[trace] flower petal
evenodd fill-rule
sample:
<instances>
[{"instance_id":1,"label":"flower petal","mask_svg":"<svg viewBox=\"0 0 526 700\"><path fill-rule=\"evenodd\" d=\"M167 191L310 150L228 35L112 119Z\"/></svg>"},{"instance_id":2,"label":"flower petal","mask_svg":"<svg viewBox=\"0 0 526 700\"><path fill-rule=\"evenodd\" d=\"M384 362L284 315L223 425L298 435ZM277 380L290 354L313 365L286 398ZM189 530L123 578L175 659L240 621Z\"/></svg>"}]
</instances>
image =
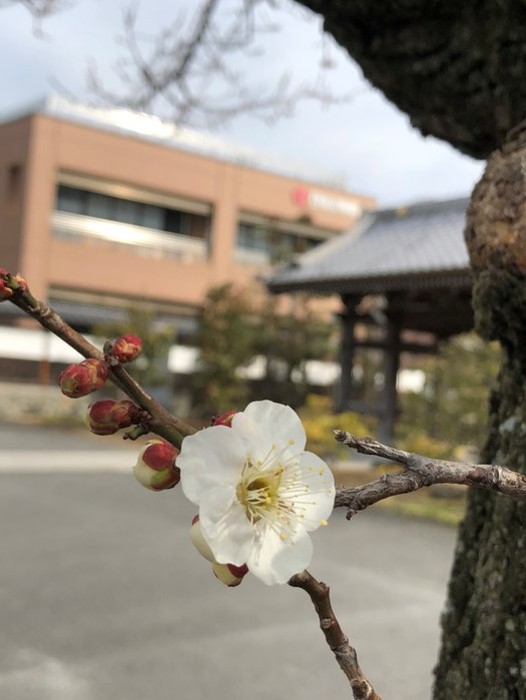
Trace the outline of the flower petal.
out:
<instances>
[{"instance_id":1,"label":"flower petal","mask_svg":"<svg viewBox=\"0 0 526 700\"><path fill-rule=\"evenodd\" d=\"M177 465L181 471L181 485L186 497L195 504L199 504L208 490L221 486L230 485L235 487L246 459L246 449L241 440L234 431L224 425L207 428L184 438L180 453L177 458Z\"/></svg>"},{"instance_id":2,"label":"flower petal","mask_svg":"<svg viewBox=\"0 0 526 700\"><path fill-rule=\"evenodd\" d=\"M306 531L313 531L325 523L333 511L335 495L334 477L327 464L316 455L309 452L304 452L298 458L295 466L290 466L291 471L295 469L300 471L299 480L305 487L305 493L298 492L288 495L284 490L283 497L292 504L295 511L301 518L301 523ZM286 470L284 484L286 482Z\"/></svg>"},{"instance_id":3,"label":"flower petal","mask_svg":"<svg viewBox=\"0 0 526 700\"><path fill-rule=\"evenodd\" d=\"M208 492L202 499L199 516L203 534L212 551L217 562L224 564L230 563L239 566L246 563L247 556L254 545L255 529L247 518L244 508L238 503L234 487L220 487Z\"/></svg>"},{"instance_id":4,"label":"flower petal","mask_svg":"<svg viewBox=\"0 0 526 700\"><path fill-rule=\"evenodd\" d=\"M294 542L284 542L275 531L267 527L256 548L252 549L246 563L251 573L268 585L281 584L286 583L293 575L302 571L309 565L312 558L313 548L310 536L304 531L300 529Z\"/></svg>"},{"instance_id":5,"label":"flower petal","mask_svg":"<svg viewBox=\"0 0 526 700\"><path fill-rule=\"evenodd\" d=\"M251 402L243 412L236 414L232 421L232 429L240 435L249 448L250 455L254 461L259 460L263 461L267 459L274 446L278 446L280 453L280 461L288 459L303 452L306 442L306 433L298 416L291 407L267 400Z\"/></svg>"}]
</instances>

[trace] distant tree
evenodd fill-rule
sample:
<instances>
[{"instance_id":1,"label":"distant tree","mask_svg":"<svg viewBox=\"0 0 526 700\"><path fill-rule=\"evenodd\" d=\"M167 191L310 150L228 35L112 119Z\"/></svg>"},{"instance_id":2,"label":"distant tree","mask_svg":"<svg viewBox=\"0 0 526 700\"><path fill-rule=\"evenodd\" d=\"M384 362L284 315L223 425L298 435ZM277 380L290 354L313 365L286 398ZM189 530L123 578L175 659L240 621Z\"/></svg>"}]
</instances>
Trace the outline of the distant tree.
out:
<instances>
[{"instance_id":1,"label":"distant tree","mask_svg":"<svg viewBox=\"0 0 526 700\"><path fill-rule=\"evenodd\" d=\"M240 409L246 401L248 394L248 383L239 376L239 369L250 364L256 353L255 344L255 331L252 319L253 311L248 297L229 284L210 289L207 294L200 316L197 337L197 346L199 350L199 357L196 371L192 378L192 385L197 412L204 412L208 418L211 413L220 413L232 409Z\"/></svg>"},{"instance_id":2,"label":"distant tree","mask_svg":"<svg viewBox=\"0 0 526 700\"><path fill-rule=\"evenodd\" d=\"M501 350L494 344L487 344L474 334L464 334L442 344L437 356L429 356L415 365L425 372L425 383L422 391L418 393L409 392L401 396L402 414L397 431L403 436L420 430L431 438L448 443L452 449L459 445L471 445L481 448L486 438L488 428L487 405L488 397L498 371Z\"/></svg>"},{"instance_id":3,"label":"distant tree","mask_svg":"<svg viewBox=\"0 0 526 700\"><path fill-rule=\"evenodd\" d=\"M287 404L297 408L303 404L311 388L307 374L307 361L331 359L331 340L334 336L336 328L335 324L329 323L310 309L306 298L298 297L295 303L295 311L290 313L280 313L276 299L272 298L267 299L257 323L257 336L255 345L257 354L265 358L265 371L263 379L259 382L261 394L270 399Z\"/></svg>"},{"instance_id":4,"label":"distant tree","mask_svg":"<svg viewBox=\"0 0 526 700\"><path fill-rule=\"evenodd\" d=\"M295 408L302 404L310 388L306 372L306 361L310 359L323 359L329 356L330 340L334 327L321 319L304 304L299 304L295 312L285 313L279 311L274 299L265 299L257 289L239 290L228 284L210 290L201 313L197 342L199 353L198 367L192 381L197 407L202 406L209 416L211 407L215 412L241 408L247 400L262 398L285 402ZM250 381L245 370L257 358L264 365L263 377Z\"/></svg>"}]
</instances>

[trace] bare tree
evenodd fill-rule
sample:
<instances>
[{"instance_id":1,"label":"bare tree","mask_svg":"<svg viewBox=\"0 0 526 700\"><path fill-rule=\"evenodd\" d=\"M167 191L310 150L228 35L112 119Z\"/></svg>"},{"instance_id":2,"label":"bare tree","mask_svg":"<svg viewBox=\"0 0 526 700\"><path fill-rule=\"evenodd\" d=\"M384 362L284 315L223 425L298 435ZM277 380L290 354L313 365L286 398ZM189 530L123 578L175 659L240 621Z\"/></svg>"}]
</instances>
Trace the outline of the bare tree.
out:
<instances>
[{"instance_id":1,"label":"bare tree","mask_svg":"<svg viewBox=\"0 0 526 700\"><path fill-rule=\"evenodd\" d=\"M117 40L122 52L114 67L116 81L93 60L89 62L87 80L96 101L165 116L181 125L212 127L226 123L239 115L248 113L259 119L269 122L292 116L298 104L307 101L316 101L326 105L348 101L353 94L331 88L329 77L337 62L335 43L330 35L319 32L317 52L317 70L306 78L294 76L286 65L270 80L258 80L255 76L270 56L269 45L283 29L279 19L290 14L312 22L313 15L289 0L200 0L195 3L175 3L171 17L158 17L161 29L146 32L139 2L129 2L123 13L121 35ZM79 0L0 0L0 9L20 4L30 12L34 20L35 33L42 34L42 22L52 15L77 4ZM65 93L70 91L56 83Z\"/></svg>"},{"instance_id":2,"label":"bare tree","mask_svg":"<svg viewBox=\"0 0 526 700\"><path fill-rule=\"evenodd\" d=\"M18 4L24 6L34 17L43 19L64 9L72 4L72 0L0 0L0 10Z\"/></svg>"},{"instance_id":3,"label":"bare tree","mask_svg":"<svg viewBox=\"0 0 526 700\"><path fill-rule=\"evenodd\" d=\"M105 101L136 109L166 114L177 123L211 127L225 123L242 113L249 113L258 118L271 122L293 114L296 106L302 101L315 100L328 104L348 100L350 95L332 92L326 76L334 64L330 36L321 34L319 42L319 68L316 76L307 80L298 80L285 70L270 83L256 80L254 66L260 65L268 54L264 42L281 31L276 10L299 11L290 3L277 0L203 0L189 13L179 12L170 24L153 34L145 34L141 29L138 5L129 5L123 15L123 36L119 39L125 53L115 67L122 88L120 92L106 86L100 78L95 63L90 66L89 81L95 95Z\"/></svg>"},{"instance_id":4,"label":"bare tree","mask_svg":"<svg viewBox=\"0 0 526 700\"><path fill-rule=\"evenodd\" d=\"M4 9L16 5L20 5L27 9L31 15L33 20L33 31L38 36L43 36L42 27L42 23L45 19L66 9L74 4L75 0L0 0L0 9Z\"/></svg>"}]
</instances>

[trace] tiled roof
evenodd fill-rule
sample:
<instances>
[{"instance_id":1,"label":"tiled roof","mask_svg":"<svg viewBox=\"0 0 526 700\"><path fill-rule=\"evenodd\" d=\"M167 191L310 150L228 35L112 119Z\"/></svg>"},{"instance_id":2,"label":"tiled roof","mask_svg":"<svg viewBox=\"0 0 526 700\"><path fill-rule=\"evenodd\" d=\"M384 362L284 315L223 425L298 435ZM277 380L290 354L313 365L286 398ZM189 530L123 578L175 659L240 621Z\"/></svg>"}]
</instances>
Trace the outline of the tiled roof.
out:
<instances>
[{"instance_id":1,"label":"tiled roof","mask_svg":"<svg viewBox=\"0 0 526 700\"><path fill-rule=\"evenodd\" d=\"M463 232L468 199L464 199L419 204L405 208L383 210L366 214L353 229L332 239L298 258L291 266L280 268L265 281L272 292L283 292L303 289L310 291L366 292L442 285L446 283L469 286L469 259L463 236Z\"/></svg>"}]
</instances>

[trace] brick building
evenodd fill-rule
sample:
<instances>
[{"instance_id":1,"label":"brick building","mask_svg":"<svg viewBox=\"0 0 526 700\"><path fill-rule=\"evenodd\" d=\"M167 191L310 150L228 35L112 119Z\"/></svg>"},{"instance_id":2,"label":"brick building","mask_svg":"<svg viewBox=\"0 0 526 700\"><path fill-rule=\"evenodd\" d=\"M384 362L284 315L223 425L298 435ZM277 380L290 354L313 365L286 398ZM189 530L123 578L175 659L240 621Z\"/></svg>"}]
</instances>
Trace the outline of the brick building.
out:
<instances>
[{"instance_id":1,"label":"brick building","mask_svg":"<svg viewBox=\"0 0 526 700\"><path fill-rule=\"evenodd\" d=\"M126 111L88 107L53 98L4 120L0 125L0 266L25 275L36 296L47 300L72 324L88 333L95 323L123 317L130 306L146 302L190 341L200 306L209 287L228 282L244 285L268 269L273 259L309 249L349 228L363 211L374 208L375 200L348 192L327 178L234 146L207 135L180 128L152 116ZM23 332L10 304L0 306L0 367L14 376L30 364L48 360L66 361L67 351L58 349L54 340L34 339L29 345L12 335Z\"/></svg>"}]
</instances>

